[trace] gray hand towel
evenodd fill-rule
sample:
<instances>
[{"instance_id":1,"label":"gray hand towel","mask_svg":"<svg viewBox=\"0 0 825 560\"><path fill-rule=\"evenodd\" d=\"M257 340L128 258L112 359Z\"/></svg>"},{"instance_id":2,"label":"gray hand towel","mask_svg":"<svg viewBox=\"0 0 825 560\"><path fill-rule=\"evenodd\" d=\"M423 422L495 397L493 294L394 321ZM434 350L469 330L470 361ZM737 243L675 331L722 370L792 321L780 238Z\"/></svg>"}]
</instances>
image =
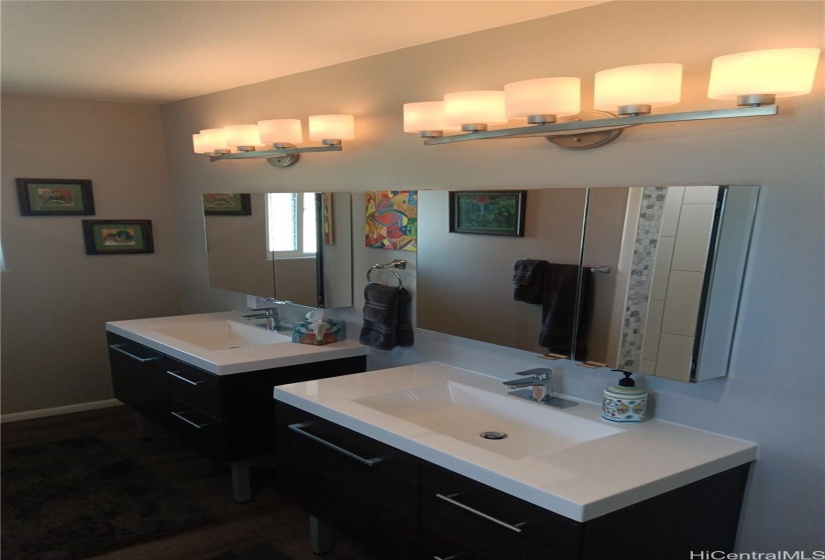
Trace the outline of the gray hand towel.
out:
<instances>
[{"instance_id":1,"label":"gray hand towel","mask_svg":"<svg viewBox=\"0 0 825 560\"><path fill-rule=\"evenodd\" d=\"M574 325L576 313L576 300L579 266L571 265L547 263L544 274L542 309L542 325L538 344L551 352L566 355L572 355L574 335L577 340L575 359L586 359L587 350L586 345L593 299L592 295L591 274L589 269L583 269L582 286L582 312L579 317L578 333L574 333Z\"/></svg>"},{"instance_id":2,"label":"gray hand towel","mask_svg":"<svg viewBox=\"0 0 825 560\"><path fill-rule=\"evenodd\" d=\"M391 292L375 288L375 286L386 287L370 283L365 290L364 322L359 337L359 343L381 350L390 350L398 346L412 346L414 341L410 315L410 306L411 300L409 292L403 288L390 288Z\"/></svg>"},{"instance_id":3,"label":"gray hand towel","mask_svg":"<svg viewBox=\"0 0 825 560\"><path fill-rule=\"evenodd\" d=\"M544 274L545 266L549 264L545 260L527 259L516 261L513 274L514 292L513 296L515 301L519 301L536 304L543 302L543 292Z\"/></svg>"},{"instance_id":4,"label":"gray hand towel","mask_svg":"<svg viewBox=\"0 0 825 560\"><path fill-rule=\"evenodd\" d=\"M365 303L363 314L364 319L375 322L385 322L390 311L390 308L397 305L396 299L398 288L375 283L371 283L366 286L364 291Z\"/></svg>"}]
</instances>

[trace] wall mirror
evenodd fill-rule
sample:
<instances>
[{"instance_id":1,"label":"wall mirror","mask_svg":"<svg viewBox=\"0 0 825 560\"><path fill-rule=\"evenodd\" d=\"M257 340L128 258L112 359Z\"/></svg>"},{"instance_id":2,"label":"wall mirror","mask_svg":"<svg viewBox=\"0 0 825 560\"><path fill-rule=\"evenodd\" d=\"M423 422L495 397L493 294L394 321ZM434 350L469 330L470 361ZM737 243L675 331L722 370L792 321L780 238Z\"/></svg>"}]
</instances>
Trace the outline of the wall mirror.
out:
<instances>
[{"instance_id":1,"label":"wall mirror","mask_svg":"<svg viewBox=\"0 0 825 560\"><path fill-rule=\"evenodd\" d=\"M598 188L586 189L539 189L527 191L526 231L524 239L448 233L448 192L426 191L419 193L418 327L539 353L550 352L639 372L685 381L696 381L726 374L759 187L709 187ZM543 302L532 304L515 300L513 279L516 261L530 258L580 269L573 292L549 286ZM548 341L540 338L554 312L569 310L573 304L575 314L556 333L555 348L542 346Z\"/></svg>"},{"instance_id":2,"label":"wall mirror","mask_svg":"<svg viewBox=\"0 0 825 560\"><path fill-rule=\"evenodd\" d=\"M417 327L511 347L543 353L549 351L538 343L543 312L542 305L514 301L513 278L515 260L531 259L578 266L581 256L581 241L587 198L587 189L538 189L527 191L523 237L450 232L449 191L419 191L419 214L417 274ZM573 335L573 325L571 320L567 325L569 337L553 350L570 352Z\"/></svg>"},{"instance_id":3,"label":"wall mirror","mask_svg":"<svg viewBox=\"0 0 825 560\"><path fill-rule=\"evenodd\" d=\"M239 195L245 198L243 209L226 203L226 211L215 207L225 194L207 194L203 196L209 282L212 287L260 297L273 298L311 307L348 307L352 305L352 232L351 197L350 193L309 192L305 193L256 193Z\"/></svg>"}]
</instances>

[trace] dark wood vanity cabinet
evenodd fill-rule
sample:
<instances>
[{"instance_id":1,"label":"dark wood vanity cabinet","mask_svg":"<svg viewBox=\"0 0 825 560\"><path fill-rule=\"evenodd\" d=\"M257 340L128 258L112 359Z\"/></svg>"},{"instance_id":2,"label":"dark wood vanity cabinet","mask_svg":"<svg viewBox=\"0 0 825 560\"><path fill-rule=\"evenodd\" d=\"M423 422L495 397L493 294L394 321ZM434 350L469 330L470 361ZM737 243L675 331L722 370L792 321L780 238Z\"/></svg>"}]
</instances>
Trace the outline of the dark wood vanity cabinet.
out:
<instances>
[{"instance_id":1,"label":"dark wood vanity cabinet","mask_svg":"<svg viewBox=\"0 0 825 560\"><path fill-rule=\"evenodd\" d=\"M416 558L420 560L652 560L689 558L692 551L732 551L750 464L744 464L583 523L569 519L441 467L419 459L373 439L276 400L278 477L281 493L311 515L354 537L379 558Z\"/></svg>"},{"instance_id":2,"label":"dark wood vanity cabinet","mask_svg":"<svg viewBox=\"0 0 825 560\"><path fill-rule=\"evenodd\" d=\"M353 537L378 558L415 560L417 547L419 459L401 451L286 404L276 401L278 485L281 494L319 520Z\"/></svg>"},{"instance_id":3,"label":"dark wood vanity cabinet","mask_svg":"<svg viewBox=\"0 0 825 560\"><path fill-rule=\"evenodd\" d=\"M584 525L432 464L422 461L420 479L421 559L442 558L492 560L503 558L510 560L530 560L540 558L556 560L578 560L580 556Z\"/></svg>"},{"instance_id":4,"label":"dark wood vanity cabinet","mask_svg":"<svg viewBox=\"0 0 825 560\"><path fill-rule=\"evenodd\" d=\"M167 428L215 459L228 462L239 461L274 451L273 404L273 386L366 371L366 359L362 356L226 375L216 375L155 351L114 333L107 332L114 396L150 420Z\"/></svg>"}]
</instances>

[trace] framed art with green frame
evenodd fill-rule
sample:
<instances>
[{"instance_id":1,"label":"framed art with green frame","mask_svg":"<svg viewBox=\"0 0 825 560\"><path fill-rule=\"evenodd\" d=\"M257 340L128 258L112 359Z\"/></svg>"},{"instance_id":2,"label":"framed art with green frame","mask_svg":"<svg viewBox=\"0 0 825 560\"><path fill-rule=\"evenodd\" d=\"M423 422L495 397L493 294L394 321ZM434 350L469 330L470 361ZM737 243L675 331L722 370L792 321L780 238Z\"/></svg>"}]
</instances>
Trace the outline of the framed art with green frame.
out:
<instances>
[{"instance_id":1,"label":"framed art with green frame","mask_svg":"<svg viewBox=\"0 0 825 560\"><path fill-rule=\"evenodd\" d=\"M65 179L43 179L17 178L16 182L21 215L26 216L94 215L95 211L91 180Z\"/></svg>"},{"instance_id":2,"label":"framed art with green frame","mask_svg":"<svg viewBox=\"0 0 825 560\"><path fill-rule=\"evenodd\" d=\"M82 220L85 247L87 255L154 253L154 249L151 220Z\"/></svg>"},{"instance_id":3,"label":"framed art with green frame","mask_svg":"<svg viewBox=\"0 0 825 560\"><path fill-rule=\"evenodd\" d=\"M203 203L205 215L220 215L239 216L251 215L251 201L249 193L208 193L203 195Z\"/></svg>"},{"instance_id":4,"label":"framed art with green frame","mask_svg":"<svg viewBox=\"0 0 825 560\"><path fill-rule=\"evenodd\" d=\"M506 190L504 191L450 191L449 196L449 232L523 237L525 228L526 190Z\"/></svg>"}]
</instances>

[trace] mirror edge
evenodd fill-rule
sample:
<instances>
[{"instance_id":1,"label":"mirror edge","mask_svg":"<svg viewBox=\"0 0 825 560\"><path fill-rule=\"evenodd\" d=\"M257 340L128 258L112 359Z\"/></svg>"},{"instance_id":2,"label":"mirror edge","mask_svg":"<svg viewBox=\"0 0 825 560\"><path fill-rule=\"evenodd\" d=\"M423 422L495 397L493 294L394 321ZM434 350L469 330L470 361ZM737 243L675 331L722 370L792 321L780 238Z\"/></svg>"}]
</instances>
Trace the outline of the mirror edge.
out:
<instances>
[{"instance_id":1,"label":"mirror edge","mask_svg":"<svg viewBox=\"0 0 825 560\"><path fill-rule=\"evenodd\" d=\"M756 217L760 187L756 185L725 186L726 193L721 215L721 223L717 232L717 244L714 253L705 315L701 324L701 335L690 377L691 383L727 376L739 317L740 305L750 248Z\"/></svg>"}]
</instances>

